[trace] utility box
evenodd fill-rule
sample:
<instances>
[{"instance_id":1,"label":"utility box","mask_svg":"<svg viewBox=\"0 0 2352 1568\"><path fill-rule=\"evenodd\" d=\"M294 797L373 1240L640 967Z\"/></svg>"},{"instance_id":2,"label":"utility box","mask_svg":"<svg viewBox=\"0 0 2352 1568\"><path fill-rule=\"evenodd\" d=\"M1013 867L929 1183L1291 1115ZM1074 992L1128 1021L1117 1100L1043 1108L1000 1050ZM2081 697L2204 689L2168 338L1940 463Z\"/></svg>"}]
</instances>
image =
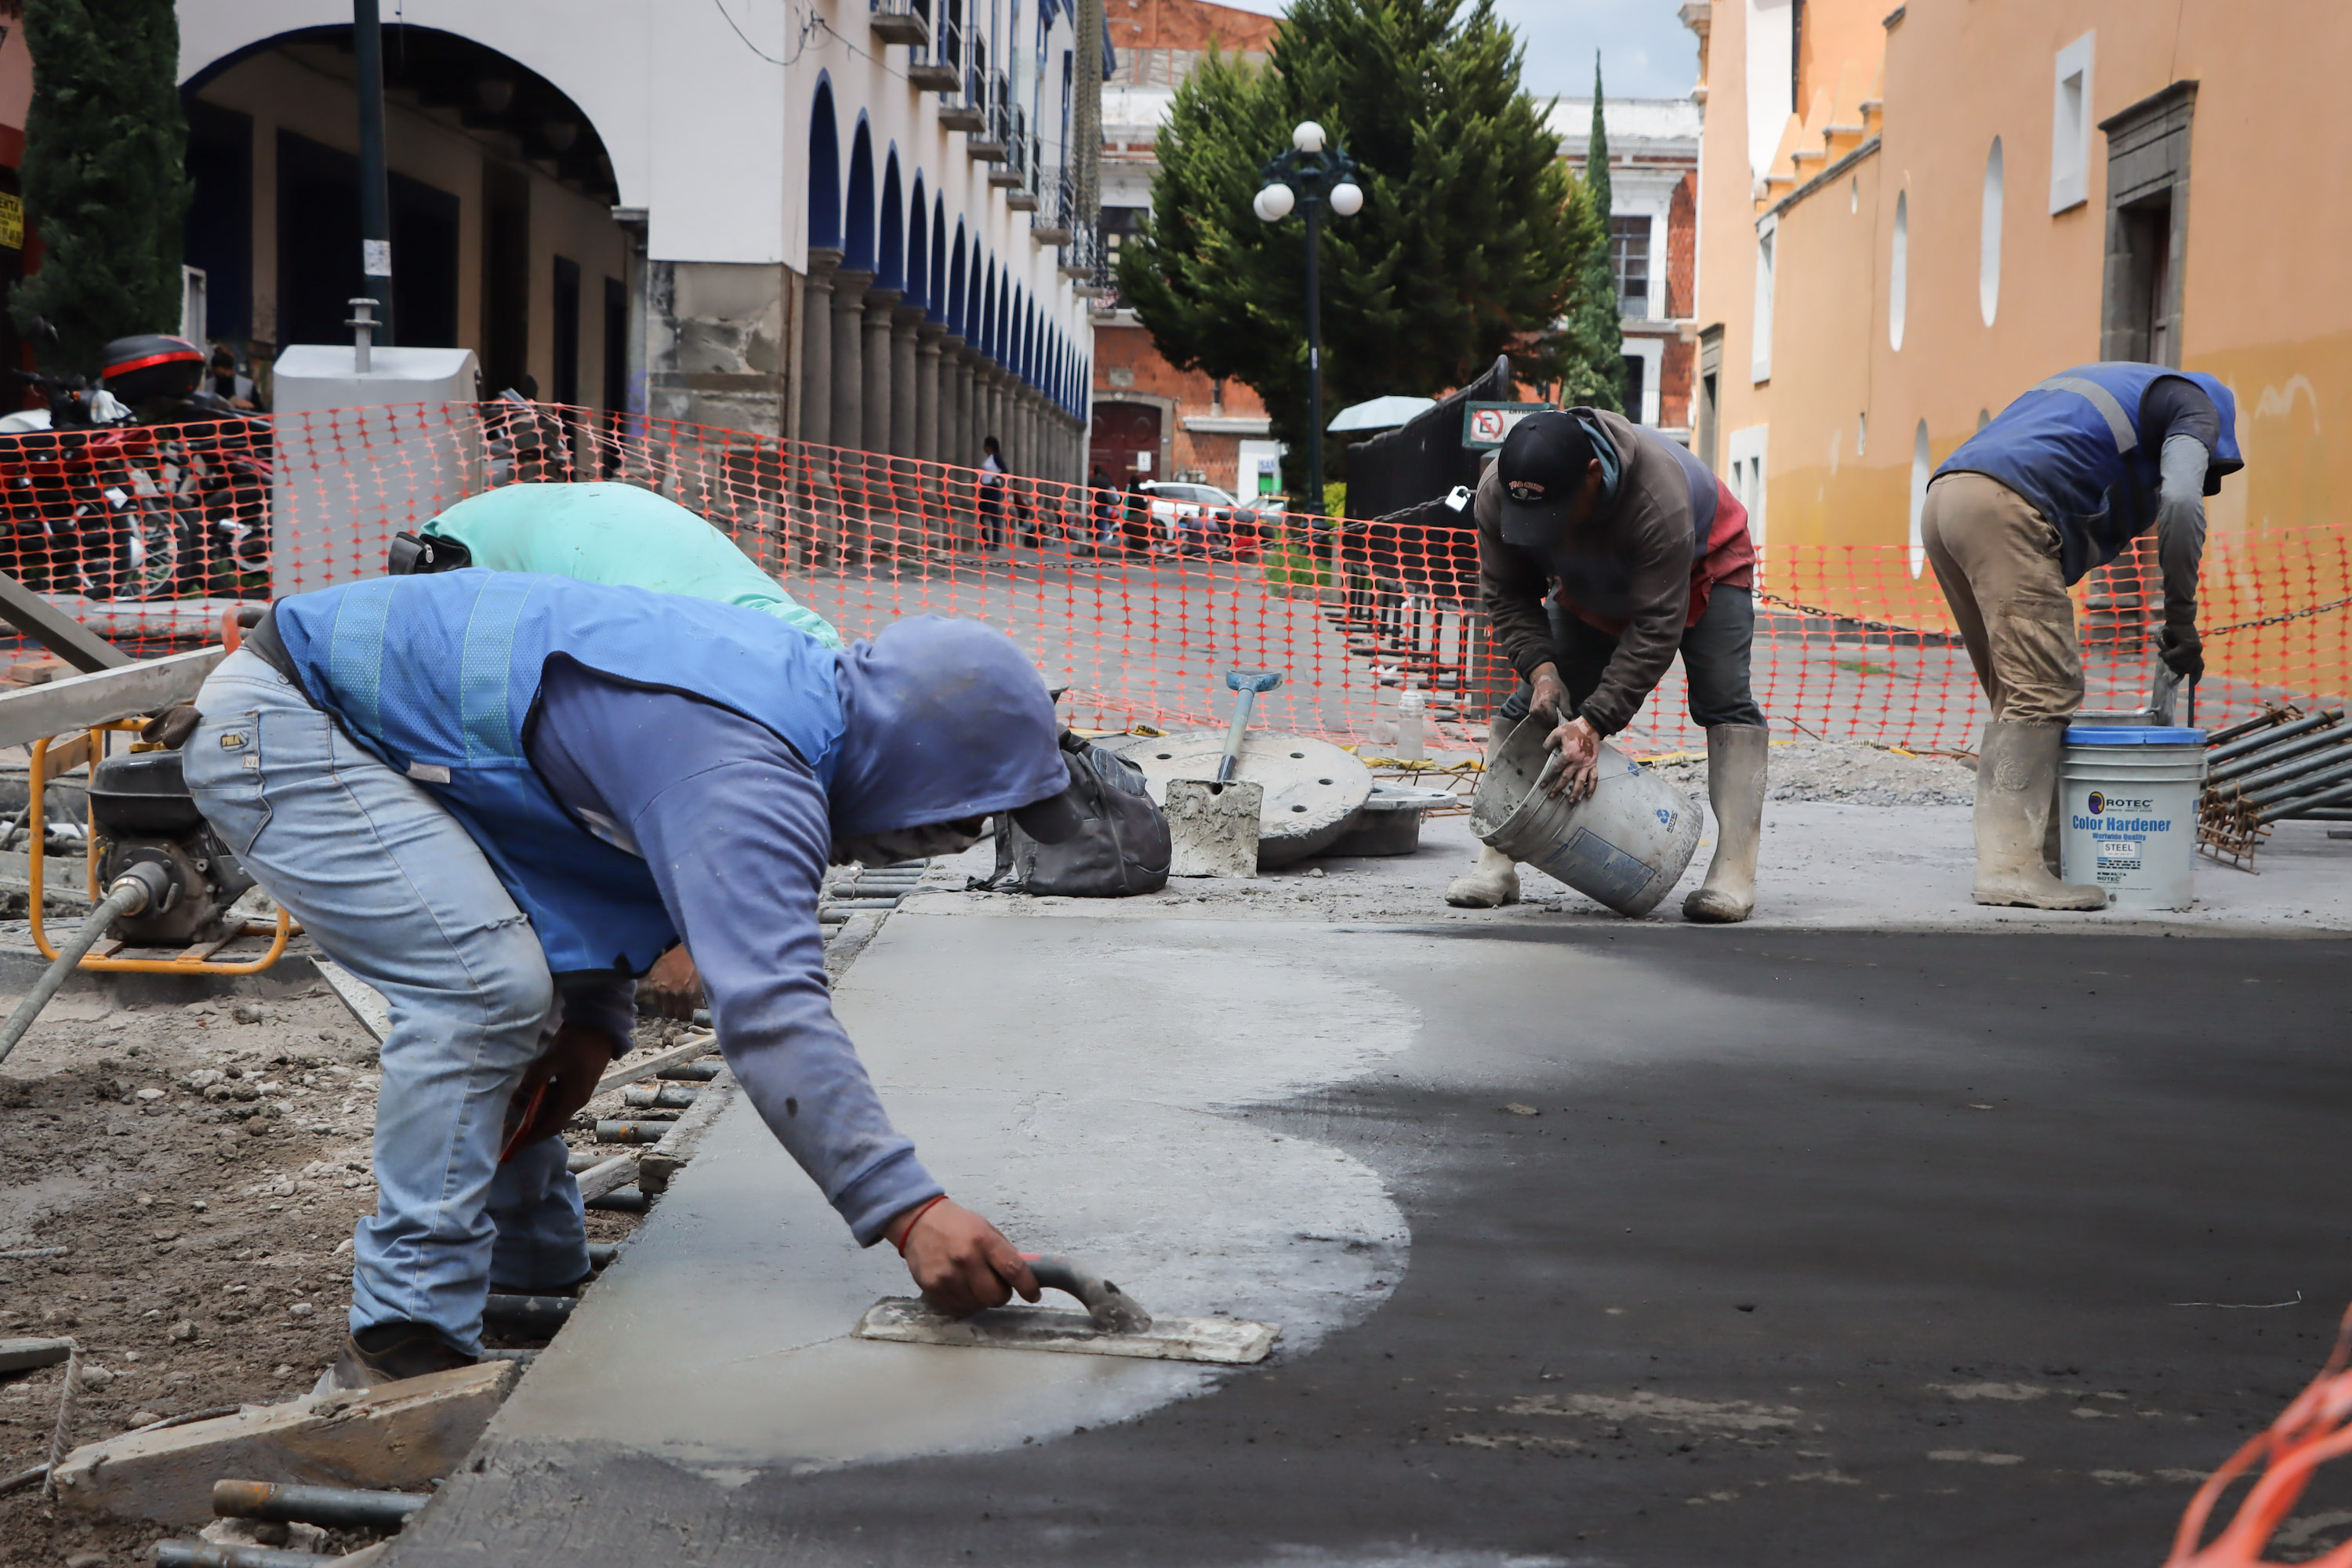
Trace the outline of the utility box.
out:
<instances>
[{"instance_id":1,"label":"utility box","mask_svg":"<svg viewBox=\"0 0 2352 1568\"><path fill-rule=\"evenodd\" d=\"M272 516L272 593L281 596L382 574L393 534L417 530L446 508L483 488L484 458L477 356L464 348L373 347L368 370L360 371L352 344L289 345L273 364L273 421L276 444Z\"/></svg>"}]
</instances>

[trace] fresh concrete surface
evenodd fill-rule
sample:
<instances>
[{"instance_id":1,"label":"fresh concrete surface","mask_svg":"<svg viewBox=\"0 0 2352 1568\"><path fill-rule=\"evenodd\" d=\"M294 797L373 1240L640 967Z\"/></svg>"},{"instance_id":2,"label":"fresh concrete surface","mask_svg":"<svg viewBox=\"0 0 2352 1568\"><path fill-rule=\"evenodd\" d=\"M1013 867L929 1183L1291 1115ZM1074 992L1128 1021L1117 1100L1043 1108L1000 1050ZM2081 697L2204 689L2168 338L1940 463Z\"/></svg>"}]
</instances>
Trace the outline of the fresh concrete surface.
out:
<instances>
[{"instance_id":1,"label":"fresh concrete surface","mask_svg":"<svg viewBox=\"0 0 2352 1568\"><path fill-rule=\"evenodd\" d=\"M1308 933L1188 925L1148 932L903 914L889 921L841 986L840 1009L894 1114L949 1189L1034 1251L1068 1252L1090 1262L1153 1310L1236 1316L1282 1324L1286 1352L1299 1353L1374 1309L1398 1274L1404 1224L1377 1175L1351 1155L1258 1128L1244 1110L1364 1072L1414 1037L1414 1009L1322 957ZM1202 1368L1075 1356L1007 1355L870 1343L844 1337L875 1299L911 1293L902 1265L886 1246L863 1253L744 1101L725 1111L659 1211L500 1415L492 1438L506 1445L626 1444L724 1477L746 1463L809 1468L1003 1445L1132 1415L1213 1383Z\"/></svg>"},{"instance_id":2,"label":"fresh concrete surface","mask_svg":"<svg viewBox=\"0 0 2352 1568\"><path fill-rule=\"evenodd\" d=\"M1201 1374L1026 1354L826 1342L893 1281L894 1259L856 1257L747 1122L699 1161L390 1560L415 1564L1333 1564L2116 1563L2156 1562L2198 1478L2278 1411L2324 1358L2352 1272L2335 1160L2345 1094L2339 942L2110 932L1896 933L1635 925L1030 917L897 915L842 987L865 1050L949 1182L1028 1241L1093 1249L1150 1306L1268 1312L1300 1329L1264 1368ZM2352 1517L2336 1511L2305 1537L2328 1545Z\"/></svg>"},{"instance_id":3,"label":"fresh concrete surface","mask_svg":"<svg viewBox=\"0 0 2352 1568\"><path fill-rule=\"evenodd\" d=\"M1872 806L1779 800L1767 805L1756 910L1748 929L2169 931L2189 934L2352 931L2352 840L2330 840L2324 823L2282 823L2250 874L2200 856L2193 877L2197 905L2186 911L2064 914L1978 906L1969 899L1973 865L1971 809L1964 805ZM1587 924L1621 931L1630 922L1530 867L1519 868L1524 903L1495 910L1454 910L1443 903L1445 884L1473 864L1478 848L1465 816L1425 820L1419 854L1400 858L1308 860L1255 879L1179 879L1160 894L1114 901L926 891L916 907L1116 919L1228 918L1244 910L1259 918L1424 922L1510 929ZM1682 898L1701 884L1715 842L1711 823L1676 890L1639 925L1706 934L1679 919ZM992 851L982 844L952 868L982 876L992 864Z\"/></svg>"},{"instance_id":4,"label":"fresh concrete surface","mask_svg":"<svg viewBox=\"0 0 2352 1568\"><path fill-rule=\"evenodd\" d=\"M1622 920L1526 870L1530 903L1491 912L1444 909L1442 888L1472 857L1465 818L1433 820L1414 857L1314 862L1260 879L1182 881L1153 898L1104 901L924 891L890 920L839 984L839 1005L893 1110L949 1187L1027 1247L1089 1257L1154 1310L1265 1318L1286 1326L1272 1363L1237 1373L1090 1358L873 1344L845 1337L864 1307L907 1286L887 1251L861 1252L746 1108L737 1107L498 1418L480 1451L399 1542L391 1564L841 1564L1615 1563L2153 1562L2195 1482L2317 1368L2352 1278L2329 1161L2345 1092L2340 994L2352 845L2289 824L2254 876L2200 862L2196 910L2154 918L1981 910L1968 901L1968 808L1771 805L1758 921L1739 929ZM986 870L986 846L940 873Z\"/></svg>"}]
</instances>

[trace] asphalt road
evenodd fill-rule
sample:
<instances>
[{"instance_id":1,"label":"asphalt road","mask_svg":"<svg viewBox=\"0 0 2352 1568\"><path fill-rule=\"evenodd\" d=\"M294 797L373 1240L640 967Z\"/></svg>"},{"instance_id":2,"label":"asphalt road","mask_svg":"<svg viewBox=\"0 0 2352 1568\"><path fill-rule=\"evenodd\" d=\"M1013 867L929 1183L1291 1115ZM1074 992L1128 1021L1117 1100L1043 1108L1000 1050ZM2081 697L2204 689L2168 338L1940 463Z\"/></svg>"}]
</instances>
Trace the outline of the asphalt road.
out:
<instances>
[{"instance_id":1,"label":"asphalt road","mask_svg":"<svg viewBox=\"0 0 2352 1568\"><path fill-rule=\"evenodd\" d=\"M1253 1125L1328 1145L1378 1171L1411 1226L1411 1248L1387 1300L1319 1345L1133 1418L968 1451L830 1468L690 1466L614 1444L495 1444L400 1540L394 1564L1255 1564L1258 1563L2148 1564L2160 1561L2194 1482L2274 1415L2321 1363L2352 1287L2352 1233L2339 1158L2347 1100L2345 944L2336 941L1318 927L1296 940L1420 1010L1411 1046L1339 1081L1248 1112ZM2297 1558L2352 1529L2352 1486L2322 1481ZM672 1330L691 1333L696 1304L681 1300Z\"/></svg>"}]
</instances>

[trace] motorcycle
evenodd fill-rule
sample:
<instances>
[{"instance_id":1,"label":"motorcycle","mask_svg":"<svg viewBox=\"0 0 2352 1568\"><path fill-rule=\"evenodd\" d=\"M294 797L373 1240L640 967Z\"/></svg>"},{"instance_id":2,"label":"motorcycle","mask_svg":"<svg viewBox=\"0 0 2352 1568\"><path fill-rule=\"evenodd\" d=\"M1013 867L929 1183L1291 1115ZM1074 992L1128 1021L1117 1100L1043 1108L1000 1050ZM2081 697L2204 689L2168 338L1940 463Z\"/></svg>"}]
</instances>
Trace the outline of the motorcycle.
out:
<instances>
[{"instance_id":1,"label":"motorcycle","mask_svg":"<svg viewBox=\"0 0 2352 1568\"><path fill-rule=\"evenodd\" d=\"M11 373L42 395L45 405L0 416L0 564L37 589L100 600L268 596L270 447L268 426L199 388L205 361L194 344L163 334L142 334L108 343L98 386L79 377Z\"/></svg>"}]
</instances>

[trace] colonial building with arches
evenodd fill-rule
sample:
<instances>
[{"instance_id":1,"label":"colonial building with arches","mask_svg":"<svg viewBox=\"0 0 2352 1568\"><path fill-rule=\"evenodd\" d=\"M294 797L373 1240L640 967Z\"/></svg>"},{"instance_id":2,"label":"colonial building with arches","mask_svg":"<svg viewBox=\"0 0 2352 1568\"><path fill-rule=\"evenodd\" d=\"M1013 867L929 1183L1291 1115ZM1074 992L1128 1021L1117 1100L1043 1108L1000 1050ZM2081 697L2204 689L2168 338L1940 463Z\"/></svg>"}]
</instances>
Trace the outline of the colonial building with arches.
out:
<instances>
[{"instance_id":1,"label":"colonial building with arches","mask_svg":"<svg viewBox=\"0 0 2352 1568\"><path fill-rule=\"evenodd\" d=\"M952 463L977 464L983 436L997 434L1015 471L1075 479L1084 459L1096 227L1081 203L1090 169L1101 69L1079 70L1077 0L405 0L383 23L396 342L474 348L491 392L513 385L542 398ZM262 366L286 343L343 340L344 301L358 292L357 120L349 7L331 0L213 0L181 7L182 75L195 190L186 258L205 272L209 336L242 344Z\"/></svg>"}]
</instances>

